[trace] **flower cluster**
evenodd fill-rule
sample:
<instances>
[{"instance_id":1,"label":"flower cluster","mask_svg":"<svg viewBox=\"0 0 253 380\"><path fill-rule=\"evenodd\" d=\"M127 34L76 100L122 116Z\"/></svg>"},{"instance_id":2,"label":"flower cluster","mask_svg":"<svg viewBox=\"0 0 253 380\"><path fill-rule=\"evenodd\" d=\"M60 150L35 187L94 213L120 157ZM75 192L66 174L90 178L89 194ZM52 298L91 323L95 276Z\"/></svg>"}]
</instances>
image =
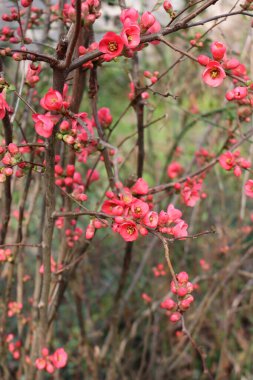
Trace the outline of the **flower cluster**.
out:
<instances>
[{"instance_id":1,"label":"flower cluster","mask_svg":"<svg viewBox=\"0 0 253 380\"><path fill-rule=\"evenodd\" d=\"M165 234L172 235L177 238L187 236L187 231L188 225L181 218L183 213L179 210L174 208L172 204L169 205L166 212L162 210L160 213L153 211L152 195L148 195L148 184L141 178L139 178L132 188L123 187L122 185L118 186L120 191L119 196L108 190L106 194L108 200L105 200L100 210L113 218L112 229L115 232L119 233L125 241L133 241L137 239L139 234L143 236L147 235L149 229ZM88 227L86 234L87 238L91 239L94 235L96 227L95 222L92 222ZM106 227L108 224L103 221L99 228Z\"/></svg>"},{"instance_id":2,"label":"flower cluster","mask_svg":"<svg viewBox=\"0 0 253 380\"><path fill-rule=\"evenodd\" d=\"M13 301L14 302L9 302L8 305L8 317L12 317L17 314L21 314L20 313L23 307L22 303L20 303Z\"/></svg>"},{"instance_id":3,"label":"flower cluster","mask_svg":"<svg viewBox=\"0 0 253 380\"><path fill-rule=\"evenodd\" d=\"M233 171L234 175L237 177L241 176L242 173L242 169L249 169L251 165L250 161L242 157L240 157L240 153L241 152L237 151L234 152L228 151L224 153L219 157L219 162L222 168L223 168L228 171L234 170Z\"/></svg>"},{"instance_id":4,"label":"flower cluster","mask_svg":"<svg viewBox=\"0 0 253 380\"><path fill-rule=\"evenodd\" d=\"M22 342L19 340L18 339L15 343L14 340L14 335L12 334L8 334L5 340L5 341L8 345L8 349L12 356L14 360L19 360L21 353Z\"/></svg>"},{"instance_id":5,"label":"flower cluster","mask_svg":"<svg viewBox=\"0 0 253 380\"><path fill-rule=\"evenodd\" d=\"M12 260L12 253L10 249L0 249L0 262L8 262Z\"/></svg>"},{"instance_id":6,"label":"flower cluster","mask_svg":"<svg viewBox=\"0 0 253 380\"><path fill-rule=\"evenodd\" d=\"M36 359L35 364L37 369L40 370L44 370L49 373L54 373L55 369L59 369L65 367L67 363L68 357L68 355L64 349L65 348L58 348L54 353L50 355L48 349L43 347L42 352L42 356Z\"/></svg>"},{"instance_id":7,"label":"flower cluster","mask_svg":"<svg viewBox=\"0 0 253 380\"><path fill-rule=\"evenodd\" d=\"M81 3L81 15L82 21L84 26L88 26L93 24L101 15L100 8L100 0L86 0ZM75 22L76 17L75 0L71 0L71 4L65 3L63 9L63 19L65 23L70 23Z\"/></svg>"},{"instance_id":8,"label":"flower cluster","mask_svg":"<svg viewBox=\"0 0 253 380\"><path fill-rule=\"evenodd\" d=\"M183 313L189 308L191 304L194 300L194 298L191 294L194 289L193 283L189 282L189 275L185 272L180 272L176 277L177 282L173 281L171 283L171 292L177 296L177 301L175 301L169 297L164 300L160 305L161 308L166 310L166 313L169 317L170 321L174 323L178 322L181 318Z\"/></svg>"},{"instance_id":9,"label":"flower cluster","mask_svg":"<svg viewBox=\"0 0 253 380\"><path fill-rule=\"evenodd\" d=\"M102 39L99 44L99 50L104 53L103 58L105 61L109 61L120 55L124 52L125 56L132 57L134 49L141 49L145 46L140 46L140 40L141 34L148 34L158 32L161 28L159 23L153 14L149 12L145 12L140 16L138 12L135 8L127 8L122 11L120 16L120 20L123 26L120 36L113 32L107 32ZM157 41L152 42L156 43Z\"/></svg>"},{"instance_id":10,"label":"flower cluster","mask_svg":"<svg viewBox=\"0 0 253 380\"><path fill-rule=\"evenodd\" d=\"M202 192L203 179L198 177L193 177L195 178L187 178L187 179L182 186L179 184L175 183L175 188L179 190L180 188L181 195L181 199L183 203L190 207L194 207L199 199L201 198L205 198L206 194Z\"/></svg>"},{"instance_id":11,"label":"flower cluster","mask_svg":"<svg viewBox=\"0 0 253 380\"><path fill-rule=\"evenodd\" d=\"M154 276L157 277L165 276L166 274L166 272L163 264L161 263L158 264L154 267L152 269Z\"/></svg>"},{"instance_id":12,"label":"flower cluster","mask_svg":"<svg viewBox=\"0 0 253 380\"><path fill-rule=\"evenodd\" d=\"M213 60L206 55L202 55L198 56L198 62L202 65L206 67L202 74L202 78L204 82L208 85L212 87L217 87L221 85L226 76L225 70L229 71L233 76L238 77L244 80L244 81L248 81L249 79L246 72L246 67L242 64L235 58L228 59L226 56L226 46L222 42L216 41L211 44L211 48L210 48ZM243 99L245 104L253 104L253 97L246 98L248 95L248 90L247 86L239 86L231 90L226 93L226 99L229 101L238 101L242 103ZM235 77L232 81L236 84L238 81Z\"/></svg>"},{"instance_id":13,"label":"flower cluster","mask_svg":"<svg viewBox=\"0 0 253 380\"><path fill-rule=\"evenodd\" d=\"M27 73L26 74L26 78L25 80L27 85L32 88L36 86L34 85L40 80L39 75L41 71L41 66L39 63L37 66L33 63L32 63L28 65Z\"/></svg>"},{"instance_id":14,"label":"flower cluster","mask_svg":"<svg viewBox=\"0 0 253 380\"><path fill-rule=\"evenodd\" d=\"M86 194L84 193L85 189L84 184L82 181L82 177L80 173L76 171L75 166L76 165L67 165L65 170L58 162L55 166L55 176L56 180L55 181L56 185L60 187L64 190L68 189L67 188L72 190L71 194L76 200L81 201L86 201L88 198ZM59 158L57 155L56 158L57 163Z\"/></svg>"}]
</instances>

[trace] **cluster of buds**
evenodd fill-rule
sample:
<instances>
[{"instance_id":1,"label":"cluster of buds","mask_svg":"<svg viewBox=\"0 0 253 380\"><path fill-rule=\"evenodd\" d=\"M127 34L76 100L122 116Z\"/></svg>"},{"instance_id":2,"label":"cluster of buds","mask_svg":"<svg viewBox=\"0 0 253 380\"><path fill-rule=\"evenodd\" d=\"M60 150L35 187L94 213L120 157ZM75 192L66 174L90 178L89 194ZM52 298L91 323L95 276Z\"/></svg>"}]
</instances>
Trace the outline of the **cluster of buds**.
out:
<instances>
[{"instance_id":1,"label":"cluster of buds","mask_svg":"<svg viewBox=\"0 0 253 380\"><path fill-rule=\"evenodd\" d=\"M8 305L8 317L13 317L13 316L21 313L23 307L22 303L20 303L13 301L14 302L9 302Z\"/></svg>"},{"instance_id":2,"label":"cluster of buds","mask_svg":"<svg viewBox=\"0 0 253 380\"><path fill-rule=\"evenodd\" d=\"M203 46L203 42L201 41L200 40L202 36L202 34L198 32L196 33L195 34L194 40L193 38L192 40L191 38L190 43L192 46L202 48Z\"/></svg>"},{"instance_id":3,"label":"cluster of buds","mask_svg":"<svg viewBox=\"0 0 253 380\"><path fill-rule=\"evenodd\" d=\"M32 63L28 65L27 74L26 72L26 77L25 81L28 86L32 88L34 88L36 83L40 81L39 75L41 71L41 66L39 63L37 66L33 63Z\"/></svg>"},{"instance_id":4,"label":"cluster of buds","mask_svg":"<svg viewBox=\"0 0 253 380\"><path fill-rule=\"evenodd\" d=\"M222 168L223 168L228 171L234 170L233 171L234 175L237 177L241 176L242 173L242 169L249 169L251 165L250 161L242 157L240 157L240 152L238 151L232 152L228 151L224 153L219 157L219 162Z\"/></svg>"},{"instance_id":5,"label":"cluster of buds","mask_svg":"<svg viewBox=\"0 0 253 380\"><path fill-rule=\"evenodd\" d=\"M58 369L65 367L67 363L68 359L68 355L64 349L65 348L58 348L54 353L50 355L48 349L43 347L42 352L41 351L42 356L36 359L35 364L36 368L41 371L42 370L44 370L49 373L54 373L55 370Z\"/></svg>"},{"instance_id":6,"label":"cluster of buds","mask_svg":"<svg viewBox=\"0 0 253 380\"><path fill-rule=\"evenodd\" d=\"M66 169L64 170L58 162L55 166L55 184L60 187L64 190L68 189L72 189L72 196L78 201L86 201L88 198L84 191L85 190L84 185L82 181L82 177L80 173L75 170L75 165L67 165Z\"/></svg>"},{"instance_id":7,"label":"cluster of buds","mask_svg":"<svg viewBox=\"0 0 253 380\"><path fill-rule=\"evenodd\" d=\"M12 261L12 253L10 249L0 249L0 262L8 262Z\"/></svg>"},{"instance_id":8,"label":"cluster of buds","mask_svg":"<svg viewBox=\"0 0 253 380\"><path fill-rule=\"evenodd\" d=\"M152 269L154 276L157 277L165 276L166 274L166 272L163 264L161 263L158 264L154 267Z\"/></svg>"},{"instance_id":9,"label":"cluster of buds","mask_svg":"<svg viewBox=\"0 0 253 380\"><path fill-rule=\"evenodd\" d=\"M55 273L58 270L62 268L62 264L58 265L57 264L52 256L50 257L51 269L51 273ZM39 269L39 273L42 274L44 274L44 264L42 264Z\"/></svg>"},{"instance_id":10,"label":"cluster of buds","mask_svg":"<svg viewBox=\"0 0 253 380\"><path fill-rule=\"evenodd\" d=\"M198 151L195 152L195 155L197 163L200 166L202 166L210 162L210 160L214 158L216 154L208 152L206 149L201 147Z\"/></svg>"},{"instance_id":11,"label":"cluster of buds","mask_svg":"<svg viewBox=\"0 0 253 380\"><path fill-rule=\"evenodd\" d=\"M79 56L82 56L93 51L97 50L98 48L98 43L96 42L92 42L94 43L90 44L88 48L84 47L85 46L80 45L78 49ZM89 61L85 63L81 66L85 69L92 69L94 64L92 63L95 61Z\"/></svg>"},{"instance_id":12,"label":"cluster of buds","mask_svg":"<svg viewBox=\"0 0 253 380\"><path fill-rule=\"evenodd\" d=\"M191 178L187 178L187 180L182 185L179 183L175 183L174 187L176 191L179 191L181 195L181 199L184 204L190 207L194 207L199 199L203 199L206 198L206 193L202 192L203 180L202 178L198 177L195 177Z\"/></svg>"},{"instance_id":13,"label":"cluster of buds","mask_svg":"<svg viewBox=\"0 0 253 380\"><path fill-rule=\"evenodd\" d=\"M8 22L17 21L19 18L19 14L17 10L17 8L11 7L10 10L10 14L5 13L1 16L3 21ZM21 11L20 14L21 17L24 13L24 11Z\"/></svg>"},{"instance_id":14,"label":"cluster of buds","mask_svg":"<svg viewBox=\"0 0 253 380\"><path fill-rule=\"evenodd\" d=\"M87 26L91 25L101 16L100 7L100 0L84 0L86 1L82 1L81 8L81 14L83 25ZM63 13L63 19L65 23L70 23L75 22L76 18L75 0L71 0L71 4L64 4Z\"/></svg>"},{"instance_id":15,"label":"cluster of buds","mask_svg":"<svg viewBox=\"0 0 253 380\"><path fill-rule=\"evenodd\" d=\"M164 300L160 305L161 308L166 310L166 315L168 315L170 321L174 323L178 322L181 318L183 313L189 308L191 304L194 300L194 298L191 294L194 289L193 283L189 282L189 275L185 272L180 272L176 277L176 282L173 280L171 283L171 292L177 296L177 301L175 301L169 297Z\"/></svg>"},{"instance_id":16,"label":"cluster of buds","mask_svg":"<svg viewBox=\"0 0 253 380\"><path fill-rule=\"evenodd\" d=\"M14 360L19 360L19 359L21 355L21 350L22 344L20 340L16 340L18 341L14 342L14 335L12 334L8 334L5 340L5 341L8 345L8 349L12 356Z\"/></svg>"},{"instance_id":17,"label":"cluster of buds","mask_svg":"<svg viewBox=\"0 0 253 380\"><path fill-rule=\"evenodd\" d=\"M16 144L12 143L10 143L7 147L1 146L0 147L0 158L1 162L4 166L0 167L0 182L4 182L6 181L6 177L13 175L13 171L12 167L16 165L19 165L24 166L22 162L22 156Z\"/></svg>"},{"instance_id":18,"label":"cluster of buds","mask_svg":"<svg viewBox=\"0 0 253 380\"><path fill-rule=\"evenodd\" d=\"M80 227L76 227L74 230L68 229L65 230L66 239L67 241L67 245L71 248L73 248L76 242L79 240L83 233L83 231Z\"/></svg>"},{"instance_id":19,"label":"cluster of buds","mask_svg":"<svg viewBox=\"0 0 253 380\"><path fill-rule=\"evenodd\" d=\"M113 231L118 233L125 241L133 241L137 239L139 235L146 236L149 229L165 234L172 235L177 238L187 236L187 230L188 226L182 218L182 211L175 209L173 205L169 205L166 212L162 210L160 213L153 211L153 196L148 194L148 184L141 178L139 178L132 188L123 187L122 184L118 184L119 194L117 195L111 191L107 191L106 195L109 200L105 200L102 206L101 211L112 217L113 222L111 227ZM91 239L94 235L95 230L89 226L89 238Z\"/></svg>"},{"instance_id":20,"label":"cluster of buds","mask_svg":"<svg viewBox=\"0 0 253 380\"><path fill-rule=\"evenodd\" d=\"M97 229L107 228L109 225L108 221L106 219L100 218L99 219L95 218L93 219L91 219L91 220L86 230L86 231L85 235L88 240L93 238L96 230Z\"/></svg>"},{"instance_id":21,"label":"cluster of buds","mask_svg":"<svg viewBox=\"0 0 253 380\"><path fill-rule=\"evenodd\" d=\"M155 84L157 82L159 74L159 71L154 71L152 74L151 72L146 70L145 72L144 70L144 76L149 79L150 79L151 84Z\"/></svg>"}]
</instances>

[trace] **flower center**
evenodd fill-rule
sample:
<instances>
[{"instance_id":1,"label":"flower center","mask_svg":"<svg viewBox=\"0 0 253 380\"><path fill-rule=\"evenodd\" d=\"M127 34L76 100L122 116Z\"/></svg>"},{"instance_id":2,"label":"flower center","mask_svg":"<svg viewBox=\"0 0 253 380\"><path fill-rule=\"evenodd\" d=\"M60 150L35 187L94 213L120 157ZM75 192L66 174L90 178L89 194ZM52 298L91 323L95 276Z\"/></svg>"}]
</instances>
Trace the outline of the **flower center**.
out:
<instances>
[{"instance_id":1,"label":"flower center","mask_svg":"<svg viewBox=\"0 0 253 380\"><path fill-rule=\"evenodd\" d=\"M212 70L210 76L211 74L211 78L214 79L218 76L219 76L219 70L215 68L215 69Z\"/></svg>"},{"instance_id":2,"label":"flower center","mask_svg":"<svg viewBox=\"0 0 253 380\"><path fill-rule=\"evenodd\" d=\"M131 235L133 234L135 230L134 227L130 226L128 226L127 228L127 232L130 236Z\"/></svg>"},{"instance_id":3,"label":"flower center","mask_svg":"<svg viewBox=\"0 0 253 380\"><path fill-rule=\"evenodd\" d=\"M108 50L112 52L116 51L118 48L118 44L115 42L109 42L108 45Z\"/></svg>"}]
</instances>

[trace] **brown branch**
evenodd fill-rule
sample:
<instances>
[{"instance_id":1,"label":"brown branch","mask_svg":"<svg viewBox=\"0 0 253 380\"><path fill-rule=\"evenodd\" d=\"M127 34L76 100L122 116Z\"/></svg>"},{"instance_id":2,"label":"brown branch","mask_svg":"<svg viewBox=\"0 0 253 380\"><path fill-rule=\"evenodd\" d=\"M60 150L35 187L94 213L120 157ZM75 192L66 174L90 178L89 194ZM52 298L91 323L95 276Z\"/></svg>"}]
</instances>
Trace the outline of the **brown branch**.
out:
<instances>
[{"instance_id":1,"label":"brown branch","mask_svg":"<svg viewBox=\"0 0 253 380\"><path fill-rule=\"evenodd\" d=\"M76 0L75 3L76 17L75 22L75 26L74 33L70 42L67 49L66 58L64 64L64 68L68 68L71 62L72 57L77 43L81 27L81 0Z\"/></svg>"}]
</instances>

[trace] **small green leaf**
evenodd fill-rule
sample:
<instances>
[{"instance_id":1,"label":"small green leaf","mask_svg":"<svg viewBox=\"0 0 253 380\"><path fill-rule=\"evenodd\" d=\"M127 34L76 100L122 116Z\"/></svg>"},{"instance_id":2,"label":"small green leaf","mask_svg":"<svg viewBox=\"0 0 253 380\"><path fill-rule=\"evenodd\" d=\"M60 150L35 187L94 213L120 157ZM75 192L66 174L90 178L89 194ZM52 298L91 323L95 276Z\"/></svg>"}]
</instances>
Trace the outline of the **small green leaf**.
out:
<instances>
[{"instance_id":1,"label":"small green leaf","mask_svg":"<svg viewBox=\"0 0 253 380\"><path fill-rule=\"evenodd\" d=\"M12 84L11 84L7 87L7 91L9 92L16 91L16 87Z\"/></svg>"}]
</instances>

